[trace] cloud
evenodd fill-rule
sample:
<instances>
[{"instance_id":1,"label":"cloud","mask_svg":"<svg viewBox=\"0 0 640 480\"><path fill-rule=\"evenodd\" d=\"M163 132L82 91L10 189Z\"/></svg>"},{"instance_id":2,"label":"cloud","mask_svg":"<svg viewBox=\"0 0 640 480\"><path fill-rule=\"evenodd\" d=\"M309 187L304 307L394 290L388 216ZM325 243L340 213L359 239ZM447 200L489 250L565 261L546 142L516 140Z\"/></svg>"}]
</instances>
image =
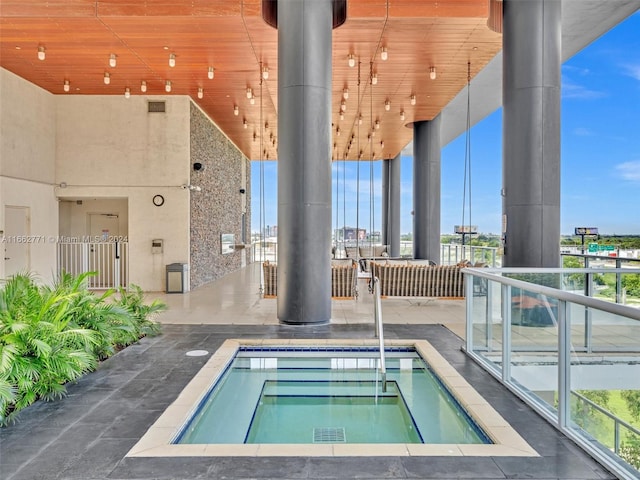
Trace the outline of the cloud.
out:
<instances>
[{"instance_id":1,"label":"cloud","mask_svg":"<svg viewBox=\"0 0 640 480\"><path fill-rule=\"evenodd\" d=\"M601 98L606 97L607 93L600 91L590 89L583 85L577 84L565 79L562 84L562 94L563 98L568 99L578 99L589 100Z\"/></svg>"},{"instance_id":2,"label":"cloud","mask_svg":"<svg viewBox=\"0 0 640 480\"><path fill-rule=\"evenodd\" d=\"M640 182L640 159L639 160L626 162L616 165L615 169L616 169L618 175L623 179L632 182Z\"/></svg>"},{"instance_id":3,"label":"cloud","mask_svg":"<svg viewBox=\"0 0 640 480\"><path fill-rule=\"evenodd\" d=\"M588 136L594 136L595 132L587 128L582 127L578 127L573 130L574 135L579 136L587 137Z\"/></svg>"},{"instance_id":4,"label":"cloud","mask_svg":"<svg viewBox=\"0 0 640 480\"><path fill-rule=\"evenodd\" d=\"M627 75L635 79L640 81L640 64L624 64L626 65L622 65L623 72Z\"/></svg>"}]
</instances>

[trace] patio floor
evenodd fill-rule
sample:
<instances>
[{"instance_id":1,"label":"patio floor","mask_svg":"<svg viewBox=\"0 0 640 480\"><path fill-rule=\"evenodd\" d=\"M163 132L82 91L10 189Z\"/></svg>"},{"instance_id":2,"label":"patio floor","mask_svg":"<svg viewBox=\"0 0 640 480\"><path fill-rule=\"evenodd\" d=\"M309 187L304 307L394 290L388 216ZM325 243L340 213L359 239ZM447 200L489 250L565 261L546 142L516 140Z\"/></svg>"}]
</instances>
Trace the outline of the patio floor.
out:
<instances>
[{"instance_id":1,"label":"patio floor","mask_svg":"<svg viewBox=\"0 0 640 480\"><path fill-rule=\"evenodd\" d=\"M397 478L426 479L527 479L595 480L615 478L468 358L461 350L464 327L464 305L462 301L388 299L383 301L386 339L426 339L517 431L538 453L541 457L413 457L409 456L335 457L200 457L136 458L124 457L209 358L185 356L189 350L203 349L213 353L227 338L372 338L374 334L371 300L362 281L359 299L334 301L331 325L310 327L278 325L276 315L276 300L259 298L256 266L251 266L190 293L148 296L164 299L171 308L159 318L163 325L163 335L144 339L101 364L99 369L69 387L67 398L53 402L39 402L22 411L16 424L0 430L0 476L3 480L80 479L370 479Z\"/></svg>"}]
</instances>

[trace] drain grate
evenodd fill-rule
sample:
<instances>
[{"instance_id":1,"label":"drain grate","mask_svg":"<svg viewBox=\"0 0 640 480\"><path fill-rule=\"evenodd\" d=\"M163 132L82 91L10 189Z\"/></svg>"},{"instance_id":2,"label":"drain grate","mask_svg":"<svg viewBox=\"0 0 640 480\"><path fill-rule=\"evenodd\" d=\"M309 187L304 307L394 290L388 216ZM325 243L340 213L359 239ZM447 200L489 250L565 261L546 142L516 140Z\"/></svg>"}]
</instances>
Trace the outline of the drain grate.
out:
<instances>
[{"instance_id":1,"label":"drain grate","mask_svg":"<svg viewBox=\"0 0 640 480\"><path fill-rule=\"evenodd\" d=\"M317 427L313 429L313 443L346 443L345 427Z\"/></svg>"}]
</instances>

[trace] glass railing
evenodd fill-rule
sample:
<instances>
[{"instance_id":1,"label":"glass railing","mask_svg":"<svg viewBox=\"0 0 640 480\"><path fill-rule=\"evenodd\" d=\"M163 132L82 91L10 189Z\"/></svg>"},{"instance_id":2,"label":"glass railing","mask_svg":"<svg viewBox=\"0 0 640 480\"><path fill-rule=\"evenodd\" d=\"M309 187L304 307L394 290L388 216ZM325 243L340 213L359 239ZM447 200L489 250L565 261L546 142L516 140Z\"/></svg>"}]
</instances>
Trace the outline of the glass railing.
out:
<instances>
[{"instance_id":1,"label":"glass railing","mask_svg":"<svg viewBox=\"0 0 640 480\"><path fill-rule=\"evenodd\" d=\"M585 275L584 269L463 269L466 276L466 352L539 413L622 479L637 479L640 472L640 309L600 300L567 289L570 277L577 272ZM597 269L601 273L619 273L617 269ZM625 269L625 274L640 274L640 269Z\"/></svg>"}]
</instances>

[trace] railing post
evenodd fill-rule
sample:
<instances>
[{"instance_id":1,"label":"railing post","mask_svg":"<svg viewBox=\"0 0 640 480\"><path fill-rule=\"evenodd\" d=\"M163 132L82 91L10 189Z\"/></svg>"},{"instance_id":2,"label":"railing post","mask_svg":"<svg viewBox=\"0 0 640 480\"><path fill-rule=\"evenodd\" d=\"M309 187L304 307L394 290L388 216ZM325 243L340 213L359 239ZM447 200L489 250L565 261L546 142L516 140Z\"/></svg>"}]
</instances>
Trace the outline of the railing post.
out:
<instances>
[{"instance_id":1,"label":"railing post","mask_svg":"<svg viewBox=\"0 0 640 480\"><path fill-rule=\"evenodd\" d=\"M493 351L493 300L492 298L493 282L487 279L482 279L480 280L485 281L487 286L486 291L486 316L488 321L486 331L486 341L487 349L489 352Z\"/></svg>"},{"instance_id":2,"label":"railing post","mask_svg":"<svg viewBox=\"0 0 640 480\"><path fill-rule=\"evenodd\" d=\"M466 322L466 345L467 351L472 351L473 349L473 285L475 277L471 274L467 274L465 277L466 282L465 285L465 290Z\"/></svg>"},{"instance_id":3,"label":"railing post","mask_svg":"<svg viewBox=\"0 0 640 480\"><path fill-rule=\"evenodd\" d=\"M567 305L566 301L559 300L558 303L558 422L559 428L563 431L569 427L570 423L570 403L571 381L570 375L571 363L571 342L570 325L567 314Z\"/></svg>"},{"instance_id":4,"label":"railing post","mask_svg":"<svg viewBox=\"0 0 640 480\"><path fill-rule=\"evenodd\" d=\"M615 418L614 421L614 452L619 455L620 439L620 426L619 422L617 418Z\"/></svg>"},{"instance_id":5,"label":"railing post","mask_svg":"<svg viewBox=\"0 0 640 480\"><path fill-rule=\"evenodd\" d=\"M620 304L621 302L622 304L622 275L620 271L616 272L616 303ZM618 256L616 259L616 269L620 269L621 267L621 260Z\"/></svg>"},{"instance_id":6,"label":"railing post","mask_svg":"<svg viewBox=\"0 0 640 480\"><path fill-rule=\"evenodd\" d=\"M503 326L502 331L502 382L511 384L511 285L502 285L502 300L501 305Z\"/></svg>"}]
</instances>

